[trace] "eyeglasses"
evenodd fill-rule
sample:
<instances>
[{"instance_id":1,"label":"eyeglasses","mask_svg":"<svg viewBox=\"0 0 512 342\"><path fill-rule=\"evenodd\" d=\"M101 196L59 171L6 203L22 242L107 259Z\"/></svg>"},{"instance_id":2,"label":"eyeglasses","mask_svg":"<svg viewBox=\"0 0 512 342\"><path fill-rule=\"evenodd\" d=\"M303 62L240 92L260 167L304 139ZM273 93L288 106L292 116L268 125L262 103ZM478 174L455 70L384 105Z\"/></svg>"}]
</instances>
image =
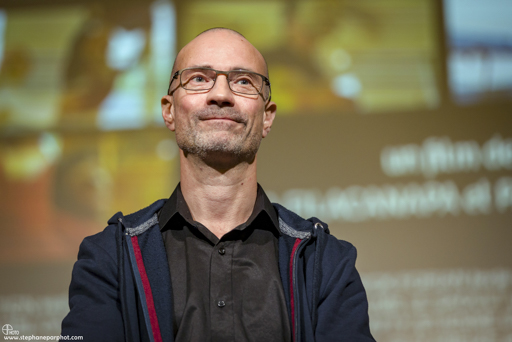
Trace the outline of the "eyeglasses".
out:
<instances>
[{"instance_id":1,"label":"eyeglasses","mask_svg":"<svg viewBox=\"0 0 512 342\"><path fill-rule=\"evenodd\" d=\"M208 91L214 87L217 78L219 74L226 76L230 90L235 93L247 95L261 95L265 99L267 96L262 92L265 85L268 86L268 100L270 100L270 82L268 78L258 73L244 70L221 71L208 68L191 67L177 71L173 76L170 82L168 90L168 95L172 94L170 88L173 81L179 77L180 85L183 89L190 91Z\"/></svg>"}]
</instances>

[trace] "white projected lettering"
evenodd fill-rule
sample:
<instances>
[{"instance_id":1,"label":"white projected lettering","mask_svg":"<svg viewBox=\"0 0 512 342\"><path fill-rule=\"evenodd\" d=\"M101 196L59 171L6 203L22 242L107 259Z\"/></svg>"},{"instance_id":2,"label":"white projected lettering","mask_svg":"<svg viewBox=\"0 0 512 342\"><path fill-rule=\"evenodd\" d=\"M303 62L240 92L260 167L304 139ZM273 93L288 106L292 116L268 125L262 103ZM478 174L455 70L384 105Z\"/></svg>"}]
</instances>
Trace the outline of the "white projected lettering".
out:
<instances>
[{"instance_id":1,"label":"white projected lettering","mask_svg":"<svg viewBox=\"0 0 512 342\"><path fill-rule=\"evenodd\" d=\"M509 341L505 337L512 337L512 271L499 269L491 270L471 270L456 269L439 271L408 271L396 273L365 273L361 274L369 299L369 312L372 331L377 340L396 341L465 341Z\"/></svg>"},{"instance_id":2,"label":"white projected lettering","mask_svg":"<svg viewBox=\"0 0 512 342\"><path fill-rule=\"evenodd\" d=\"M483 168L489 171L494 171L502 169L512 170L512 138L503 138L498 133L481 146L474 140L453 142L447 137L428 137L421 145L411 144L399 146L388 146L383 149L380 156L382 172L391 177L396 177L408 175L421 174L428 178L434 178L439 174L462 172L475 172Z\"/></svg>"},{"instance_id":3,"label":"white projected lettering","mask_svg":"<svg viewBox=\"0 0 512 342\"><path fill-rule=\"evenodd\" d=\"M278 202L305 217L317 216L326 221L342 221L359 222L373 219L377 220L418 218L441 217L448 215L456 216L462 213L469 215L482 215L492 213L494 209L502 213L512 207L512 177L502 177L492 184L487 178L483 178L460 189L453 181L429 181L422 184L412 183L403 185L359 186L351 186L344 189L333 187L324 192L314 189L290 189L279 196L272 192L268 193L271 200Z\"/></svg>"},{"instance_id":4,"label":"white projected lettering","mask_svg":"<svg viewBox=\"0 0 512 342\"><path fill-rule=\"evenodd\" d=\"M383 148L380 157L382 170L387 175L393 177L421 174L429 180L421 184L414 182L403 184L365 185L354 185L344 188L332 187L323 192L316 189L290 189L279 195L271 193L271 198L305 217L317 216L327 221L341 221L358 222L372 220L442 217L448 215L456 216L461 214L472 215L485 215L494 212L503 213L512 207L512 177L500 177L494 184L486 177L476 179L470 184L459 186L452 180L437 181L433 179L440 174L447 174L461 172L512 170L512 138L503 138L500 134L496 134L482 145L473 140L461 141L453 141L447 137L430 137L424 140L422 144L411 144L396 146L387 146Z\"/></svg>"},{"instance_id":5,"label":"white projected lettering","mask_svg":"<svg viewBox=\"0 0 512 342\"><path fill-rule=\"evenodd\" d=\"M508 177L504 177L497 181L495 185L495 190L494 188L495 195L496 209L500 212L504 212L510 207L512 207L512 178Z\"/></svg>"}]
</instances>

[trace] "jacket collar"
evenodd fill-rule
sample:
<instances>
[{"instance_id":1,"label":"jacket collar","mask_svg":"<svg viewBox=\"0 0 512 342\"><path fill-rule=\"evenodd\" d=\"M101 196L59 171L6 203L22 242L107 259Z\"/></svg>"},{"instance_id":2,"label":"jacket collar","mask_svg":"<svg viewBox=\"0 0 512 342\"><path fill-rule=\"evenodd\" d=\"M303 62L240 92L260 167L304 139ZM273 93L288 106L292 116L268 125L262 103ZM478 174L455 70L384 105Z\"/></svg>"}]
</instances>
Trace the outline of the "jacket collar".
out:
<instances>
[{"instance_id":1,"label":"jacket collar","mask_svg":"<svg viewBox=\"0 0 512 342\"><path fill-rule=\"evenodd\" d=\"M315 218L311 218L307 220L290 211L279 204L273 203L274 208L276 209L279 223L279 229L281 234L296 238L304 239L312 235L316 235L315 225L319 223L325 232L329 232L327 224ZM120 212L116 213L107 223L112 224L122 221L127 233L132 236L139 235L158 223L158 214L166 202L166 199L162 199L155 202L149 206L134 213L125 216Z\"/></svg>"},{"instance_id":2,"label":"jacket collar","mask_svg":"<svg viewBox=\"0 0 512 342\"><path fill-rule=\"evenodd\" d=\"M127 233L132 236L139 235L159 222L157 216L158 211L162 208L166 201L164 198L155 202L149 206L140 210L136 212L125 216L121 211L117 213L109 219L108 224L117 224L118 222L122 222L125 228Z\"/></svg>"}]
</instances>

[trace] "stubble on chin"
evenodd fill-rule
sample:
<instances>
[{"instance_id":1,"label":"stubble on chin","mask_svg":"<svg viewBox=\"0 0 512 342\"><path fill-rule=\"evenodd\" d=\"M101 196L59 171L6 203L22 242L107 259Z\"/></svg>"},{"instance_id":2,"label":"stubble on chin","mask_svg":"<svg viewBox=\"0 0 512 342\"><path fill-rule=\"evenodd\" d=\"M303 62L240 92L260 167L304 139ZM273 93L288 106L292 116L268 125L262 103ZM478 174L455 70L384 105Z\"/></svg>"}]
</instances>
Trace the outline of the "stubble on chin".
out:
<instances>
[{"instance_id":1,"label":"stubble on chin","mask_svg":"<svg viewBox=\"0 0 512 342\"><path fill-rule=\"evenodd\" d=\"M260 133L256 130L246 135L245 129L240 132L226 130L224 135L214 128L207 130L202 129L199 125L201 121L209 118L221 116L235 121L247 127L247 116L230 108L218 110L208 109L198 111L192 114L192 120L190 125L182 125L176 122L176 141L179 147L186 155L190 154L195 155L204 160L216 155L232 156L239 160L253 160L259 148L262 137Z\"/></svg>"}]
</instances>

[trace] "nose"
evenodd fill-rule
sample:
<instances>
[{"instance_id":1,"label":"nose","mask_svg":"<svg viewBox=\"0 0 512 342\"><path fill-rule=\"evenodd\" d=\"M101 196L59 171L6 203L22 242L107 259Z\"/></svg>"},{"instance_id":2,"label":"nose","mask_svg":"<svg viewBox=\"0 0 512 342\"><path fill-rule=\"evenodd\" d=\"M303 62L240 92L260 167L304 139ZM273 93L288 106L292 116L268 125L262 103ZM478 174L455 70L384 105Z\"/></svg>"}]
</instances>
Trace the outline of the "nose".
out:
<instances>
[{"instance_id":1,"label":"nose","mask_svg":"<svg viewBox=\"0 0 512 342\"><path fill-rule=\"evenodd\" d=\"M219 74L217 78L213 88L208 92L207 101L208 105L216 105L220 107L230 107L234 106L234 95L230 89L228 83L227 76Z\"/></svg>"}]
</instances>

